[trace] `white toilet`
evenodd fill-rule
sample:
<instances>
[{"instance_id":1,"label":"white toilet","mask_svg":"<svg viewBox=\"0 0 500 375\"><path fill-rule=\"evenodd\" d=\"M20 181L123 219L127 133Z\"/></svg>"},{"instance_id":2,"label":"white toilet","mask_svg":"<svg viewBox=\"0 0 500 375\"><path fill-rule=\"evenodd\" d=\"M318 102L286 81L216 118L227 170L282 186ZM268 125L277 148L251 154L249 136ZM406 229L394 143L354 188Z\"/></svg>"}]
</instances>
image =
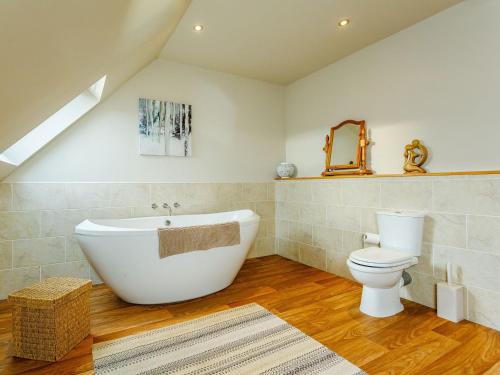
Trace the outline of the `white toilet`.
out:
<instances>
[{"instance_id":1,"label":"white toilet","mask_svg":"<svg viewBox=\"0 0 500 375\"><path fill-rule=\"evenodd\" d=\"M363 284L363 288L360 309L365 314L376 317L386 317L394 315L403 310L403 306L400 301L399 290L402 284L402 274L405 269L418 263L417 257L421 255L421 250L424 218L424 214L394 212L380 212L376 214L380 236L380 247L371 247L355 251L350 254L347 264L354 279Z\"/></svg>"}]
</instances>

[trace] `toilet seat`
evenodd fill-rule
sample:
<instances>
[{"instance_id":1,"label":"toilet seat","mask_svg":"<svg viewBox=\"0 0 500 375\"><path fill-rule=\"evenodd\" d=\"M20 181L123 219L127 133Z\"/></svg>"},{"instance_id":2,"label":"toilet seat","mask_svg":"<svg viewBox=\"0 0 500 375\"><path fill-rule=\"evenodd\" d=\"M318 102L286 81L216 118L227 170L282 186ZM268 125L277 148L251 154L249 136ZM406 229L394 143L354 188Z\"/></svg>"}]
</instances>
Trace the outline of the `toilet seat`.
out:
<instances>
[{"instance_id":1,"label":"toilet seat","mask_svg":"<svg viewBox=\"0 0 500 375\"><path fill-rule=\"evenodd\" d=\"M403 252L394 250L393 249L374 247L370 247L364 249L358 250L351 253L349 259L351 262L361 266L377 268L398 268L402 266L405 268L417 263L417 259L414 257Z\"/></svg>"},{"instance_id":2,"label":"toilet seat","mask_svg":"<svg viewBox=\"0 0 500 375\"><path fill-rule=\"evenodd\" d=\"M347 259L346 264L350 269L369 274L382 274L391 273L403 270L411 266L410 262L401 265L388 267L375 267L364 265L358 264L351 260L352 259Z\"/></svg>"}]
</instances>

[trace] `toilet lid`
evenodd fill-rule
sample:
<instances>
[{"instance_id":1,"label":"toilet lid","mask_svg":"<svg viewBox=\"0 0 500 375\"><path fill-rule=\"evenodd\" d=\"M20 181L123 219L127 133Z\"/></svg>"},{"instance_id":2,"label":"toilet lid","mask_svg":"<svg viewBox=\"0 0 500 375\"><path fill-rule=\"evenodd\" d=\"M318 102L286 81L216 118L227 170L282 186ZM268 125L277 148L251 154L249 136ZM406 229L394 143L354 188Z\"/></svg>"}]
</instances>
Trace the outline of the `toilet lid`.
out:
<instances>
[{"instance_id":1,"label":"toilet lid","mask_svg":"<svg viewBox=\"0 0 500 375\"><path fill-rule=\"evenodd\" d=\"M370 266L375 267L392 267L412 262L413 256L406 254L403 252L385 248L373 247L367 248L355 251L350 254L350 260L358 264Z\"/></svg>"}]
</instances>

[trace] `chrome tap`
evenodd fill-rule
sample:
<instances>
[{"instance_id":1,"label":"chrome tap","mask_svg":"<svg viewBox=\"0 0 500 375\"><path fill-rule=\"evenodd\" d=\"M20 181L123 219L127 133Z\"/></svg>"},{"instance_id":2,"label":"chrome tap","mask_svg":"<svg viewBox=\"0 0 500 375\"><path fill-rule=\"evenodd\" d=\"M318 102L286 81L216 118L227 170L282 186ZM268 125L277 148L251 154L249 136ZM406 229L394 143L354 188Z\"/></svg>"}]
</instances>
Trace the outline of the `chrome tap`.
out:
<instances>
[{"instance_id":1,"label":"chrome tap","mask_svg":"<svg viewBox=\"0 0 500 375\"><path fill-rule=\"evenodd\" d=\"M169 210L169 216L172 216L173 209L168 203L164 203L163 202L162 207ZM176 208L180 207L180 204L177 202L176 201L173 205L174 208Z\"/></svg>"},{"instance_id":2,"label":"chrome tap","mask_svg":"<svg viewBox=\"0 0 500 375\"><path fill-rule=\"evenodd\" d=\"M169 216L172 216L172 207L167 203L163 203L162 206L164 209L168 209L169 211Z\"/></svg>"}]
</instances>

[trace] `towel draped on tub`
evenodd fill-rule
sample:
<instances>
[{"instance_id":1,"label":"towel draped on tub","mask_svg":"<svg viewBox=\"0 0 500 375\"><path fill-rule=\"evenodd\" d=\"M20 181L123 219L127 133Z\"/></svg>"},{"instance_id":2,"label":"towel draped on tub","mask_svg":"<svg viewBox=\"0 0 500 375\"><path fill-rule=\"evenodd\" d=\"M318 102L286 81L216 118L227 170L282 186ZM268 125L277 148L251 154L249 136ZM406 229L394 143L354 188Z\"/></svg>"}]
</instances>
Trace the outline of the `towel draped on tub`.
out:
<instances>
[{"instance_id":1,"label":"towel draped on tub","mask_svg":"<svg viewBox=\"0 0 500 375\"><path fill-rule=\"evenodd\" d=\"M184 227L164 228L158 229L159 243L159 256L161 258L198 250L208 250L213 248L237 245L240 245L240 226L239 222L230 222L226 223L196 226Z\"/></svg>"}]
</instances>

